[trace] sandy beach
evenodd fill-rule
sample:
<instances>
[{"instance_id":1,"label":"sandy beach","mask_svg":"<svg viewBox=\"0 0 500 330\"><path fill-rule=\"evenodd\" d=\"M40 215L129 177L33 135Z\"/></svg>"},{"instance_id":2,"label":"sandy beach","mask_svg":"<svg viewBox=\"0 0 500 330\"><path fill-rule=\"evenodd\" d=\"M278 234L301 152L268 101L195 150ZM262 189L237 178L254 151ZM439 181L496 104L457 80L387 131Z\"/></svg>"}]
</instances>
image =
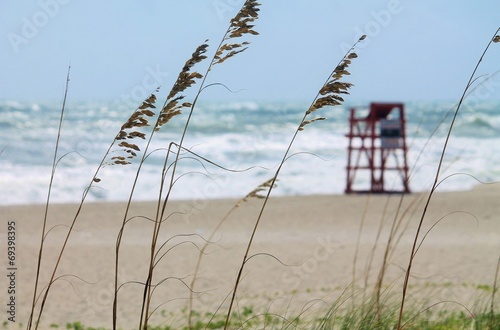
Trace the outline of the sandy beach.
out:
<instances>
[{"instance_id":1,"label":"sandy beach","mask_svg":"<svg viewBox=\"0 0 500 330\"><path fill-rule=\"evenodd\" d=\"M250 252L254 256L247 262L237 297L237 309L252 307L258 311L271 311L283 316L294 316L302 313L313 315L329 308L339 298L347 308L350 294L360 303L364 292L369 295L379 272L392 227L395 233L392 237L383 289L384 297L395 300L400 299L404 275L416 230L427 194L402 195L300 196L271 198L264 213ZM185 317L190 295L190 288L199 251L222 218L227 217L206 248L193 289L193 308L200 312L216 312L220 306L222 312L228 305L227 297L233 285L262 202L259 198L242 204L231 212L236 200L176 201L167 206L167 217L162 225L160 244L166 243L158 255L163 255L156 266L154 281L162 283L154 290L152 324L186 324ZM469 191L435 193L423 225L421 238L433 226L417 253L410 282L408 303L422 309L438 302L453 301L439 304L437 308L454 309L461 304L473 311L484 308L491 302L491 292L500 251L500 209L498 185L481 185ZM58 279L50 292L41 323L44 328L79 321L88 326L111 327L115 249L116 239L125 211L124 203L91 203L84 205L57 272ZM6 243L8 222L15 222L16 248L16 324L7 323L10 330L26 324L30 310L44 210L44 205L0 206L1 221L0 228L2 278L0 286L3 307L0 321L7 321L5 307L8 302L7 259ZM122 285L119 294L118 323L123 329L137 328L142 296L141 282L146 278L153 224L148 218L154 218L156 202L133 203L123 237L119 265L119 280ZM49 233L46 238L41 271L41 287L46 285L77 205L59 204L49 208Z\"/></svg>"}]
</instances>

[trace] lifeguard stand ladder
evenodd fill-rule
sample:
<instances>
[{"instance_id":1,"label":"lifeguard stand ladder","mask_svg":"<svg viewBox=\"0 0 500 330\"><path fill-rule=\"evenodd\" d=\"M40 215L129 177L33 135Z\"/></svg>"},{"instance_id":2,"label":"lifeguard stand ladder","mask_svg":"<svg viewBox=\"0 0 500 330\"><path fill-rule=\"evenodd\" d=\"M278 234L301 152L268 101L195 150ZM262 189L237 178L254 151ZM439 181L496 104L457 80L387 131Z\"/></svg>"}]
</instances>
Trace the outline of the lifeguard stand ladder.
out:
<instances>
[{"instance_id":1,"label":"lifeguard stand ladder","mask_svg":"<svg viewBox=\"0 0 500 330\"><path fill-rule=\"evenodd\" d=\"M350 109L349 128L349 133L345 136L349 137L348 152L346 193L406 193L410 192L408 181L407 150L405 128L405 118L404 103L371 103L367 115L363 117L357 117L355 108ZM360 189L354 186L358 172L366 177L368 174L369 189ZM387 189L384 181L389 175L391 180L391 188ZM401 186L396 181L398 175L401 179ZM389 158L392 154L393 158Z\"/></svg>"}]
</instances>

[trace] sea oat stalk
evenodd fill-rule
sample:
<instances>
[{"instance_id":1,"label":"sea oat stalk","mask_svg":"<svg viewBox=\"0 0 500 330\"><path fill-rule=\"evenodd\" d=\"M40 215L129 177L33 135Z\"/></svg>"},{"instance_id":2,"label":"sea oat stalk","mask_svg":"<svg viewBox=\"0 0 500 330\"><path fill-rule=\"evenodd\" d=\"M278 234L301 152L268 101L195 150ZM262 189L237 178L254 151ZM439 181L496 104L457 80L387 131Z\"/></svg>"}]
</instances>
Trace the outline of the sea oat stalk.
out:
<instances>
[{"instance_id":1,"label":"sea oat stalk","mask_svg":"<svg viewBox=\"0 0 500 330\"><path fill-rule=\"evenodd\" d=\"M45 205L44 215L40 242L35 279L35 284L33 292L33 297L30 314L27 325L27 329L31 329L36 303L36 298L38 294L38 288L42 258L43 251L46 232L47 229L48 211L50 203L52 187L58 161L58 157L59 143L61 135L62 127L64 119L65 108L70 78L70 71L71 67L69 65L67 75L64 96L62 107L60 113L59 125L57 135L55 147L51 173L46 202Z\"/></svg>"},{"instance_id":2,"label":"sea oat stalk","mask_svg":"<svg viewBox=\"0 0 500 330\"><path fill-rule=\"evenodd\" d=\"M37 318L35 322L35 329L38 329L45 305L52 285L57 280L56 275L57 271L67 245L87 197L88 193L93 186L101 181L98 177L100 170L107 165L120 164L125 165L130 163L123 159L130 159L136 156L135 151L140 150L136 144L125 142L118 143L127 156L122 159L122 156L113 157L109 163L107 159L116 142L125 138L131 139L140 138L144 138L141 133L134 129L149 125L146 117L150 116L148 107L137 109L123 126L118 134L114 138L104 155L82 196L82 197L64 240L48 283L43 294ZM33 326L33 314L28 321L28 330ZM35 307L33 303L31 315L33 312ZM35 291L34 295L38 295Z\"/></svg>"},{"instance_id":3,"label":"sea oat stalk","mask_svg":"<svg viewBox=\"0 0 500 330\"><path fill-rule=\"evenodd\" d=\"M494 43L500 42L500 36L498 35L500 28L495 31L493 36L488 43L475 66L463 92L455 111L448 131L437 168L433 185L429 193L416 231L412 248L410 255L403 285L403 290L397 326L398 330L402 329L402 319L404 308L411 270L415 256L420 232L432 197L438 185L442 167L447 148L455 122L462 104L468 91L475 80L476 73L491 44Z\"/></svg>"},{"instance_id":4,"label":"sea oat stalk","mask_svg":"<svg viewBox=\"0 0 500 330\"><path fill-rule=\"evenodd\" d=\"M190 294L188 312L188 329L192 329L193 327L192 317L193 315L192 305L194 298L193 296L195 284L201 263L202 258L206 249L212 242L213 238L220 228L226 221L235 210L245 203L250 199L255 198L263 199L266 196L261 193L267 191L270 187L274 179L269 179L262 183L256 188L250 192L244 197L237 201L230 210L229 210L212 231L205 243L199 252L197 261L190 286Z\"/></svg>"},{"instance_id":5,"label":"sea oat stalk","mask_svg":"<svg viewBox=\"0 0 500 330\"><path fill-rule=\"evenodd\" d=\"M113 308L113 329L116 329L117 325L118 292L119 288L118 281L120 248L126 223L127 223L131 204L142 167L148 155L148 151L155 132L159 131L161 127L168 123L174 117L182 113L182 109L190 107L192 103L186 102L181 102L185 97L182 93L196 83L196 80L202 77L197 71L191 71L192 67L207 57L204 54L207 50L208 45L204 43L196 48L195 52L192 55L186 62L178 76L161 109L148 140L137 170L130 193L120 229L117 237L115 251L115 268ZM151 115L155 114L151 109L156 107L152 104L156 101L156 96L152 95L139 107L143 114ZM143 125L143 121L135 117L131 118L134 121L129 125L125 124L120 132L120 137L127 137L123 132L124 129L131 125ZM128 148L127 152L135 153L136 147L125 142L120 142L121 147ZM115 158L115 162L127 162L122 158ZM140 137L145 138L145 136Z\"/></svg>"},{"instance_id":6,"label":"sea oat stalk","mask_svg":"<svg viewBox=\"0 0 500 330\"><path fill-rule=\"evenodd\" d=\"M151 241L151 251L148 274L145 284L143 299L143 303L139 327L145 329L148 327L149 312L152 295L152 285L154 271L156 248L162 221L164 217L169 198L175 181L176 170L186 134L198 99L205 87L205 83L208 75L215 65L220 64L237 54L246 50L249 42L245 41L241 43L234 43L233 39L240 38L249 34L255 35L259 34L253 28L253 23L258 17L258 13L260 4L254 0L246 0L240 10L232 20L217 49L205 74L196 78L202 79L197 93L192 104L189 104L190 110L176 152L165 197L163 199L164 181L166 173L169 151L167 155L162 173L162 183L160 189L157 213Z\"/></svg>"},{"instance_id":7,"label":"sea oat stalk","mask_svg":"<svg viewBox=\"0 0 500 330\"><path fill-rule=\"evenodd\" d=\"M339 80L345 76L350 74L347 69L351 62L357 55L354 50L357 44L366 38L364 34L348 51L329 76L312 103L305 113L291 140L277 169L273 177L256 221L252 232L234 285L230 303L226 318L224 330L229 327L229 321L238 288L245 265L249 258L250 249L265 208L279 174L284 164L287 159L292 146L299 132L304 130L305 126L319 120L324 120L324 117L311 117L316 111L328 106L334 106L341 105L344 100L341 95L344 94L349 94L349 89L354 85Z\"/></svg>"}]
</instances>

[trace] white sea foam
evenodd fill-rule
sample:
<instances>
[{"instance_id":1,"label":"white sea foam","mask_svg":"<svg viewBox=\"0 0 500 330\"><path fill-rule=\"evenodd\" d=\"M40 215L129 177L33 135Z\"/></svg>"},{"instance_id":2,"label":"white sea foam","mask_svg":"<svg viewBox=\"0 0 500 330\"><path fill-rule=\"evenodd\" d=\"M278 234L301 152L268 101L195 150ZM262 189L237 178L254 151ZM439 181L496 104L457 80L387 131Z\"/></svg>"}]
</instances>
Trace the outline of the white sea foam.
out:
<instances>
[{"instance_id":1,"label":"white sea foam","mask_svg":"<svg viewBox=\"0 0 500 330\"><path fill-rule=\"evenodd\" d=\"M174 186L172 199L195 199L229 197L242 197L262 182L272 177L303 114L305 104L243 102L223 104L202 104L193 117L184 146L188 149L220 166L224 169L184 152L178 165L179 178ZM60 105L11 102L0 102L0 151L0 204L45 203L59 116ZM343 193L346 184L347 108L333 108L322 112L329 120L310 125L297 136L289 158L283 167L275 195L330 194ZM89 184L93 174L110 142L129 114L102 103L80 103L68 106L60 144L60 155L65 155L58 166L52 192L52 202L78 202ZM479 180L489 182L500 180L500 145L497 141L500 127L500 102L469 105L459 117L444 160L441 178L458 173L469 174L451 176L440 185L439 189L450 190L469 189ZM427 191L432 184L443 145L448 118L434 136L428 138L451 105L440 103L415 103L407 105L409 161L412 172L410 186L413 191ZM163 162L170 142L178 142L185 117L181 116L169 123L157 135L150 150L157 150L148 158L141 174L135 196L139 200L157 199ZM89 191L88 200L114 201L127 200L137 164L106 167L99 176L102 181ZM368 176L360 174L356 183L360 187L368 188ZM393 179L396 185L401 178L388 175L386 182L389 187Z\"/></svg>"}]
</instances>

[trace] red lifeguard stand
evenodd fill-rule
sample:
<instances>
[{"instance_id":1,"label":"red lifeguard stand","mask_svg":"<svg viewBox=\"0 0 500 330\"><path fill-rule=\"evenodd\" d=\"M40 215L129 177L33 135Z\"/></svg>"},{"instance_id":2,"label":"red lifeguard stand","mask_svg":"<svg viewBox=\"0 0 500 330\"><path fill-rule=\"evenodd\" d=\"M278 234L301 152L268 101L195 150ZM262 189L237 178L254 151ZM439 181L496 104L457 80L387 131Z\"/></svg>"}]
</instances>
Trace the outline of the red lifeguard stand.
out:
<instances>
[{"instance_id":1,"label":"red lifeguard stand","mask_svg":"<svg viewBox=\"0 0 500 330\"><path fill-rule=\"evenodd\" d=\"M406 193L410 192L408 180L407 150L405 128L405 114L404 103L371 103L366 116L357 117L357 108L351 108L349 120L349 133L346 135L349 139L348 152L346 193ZM371 186L367 189L361 189L355 186L355 178L360 175L368 175L368 181ZM386 188L385 179L391 179L391 189ZM401 180L401 184L397 185L397 175Z\"/></svg>"}]
</instances>

